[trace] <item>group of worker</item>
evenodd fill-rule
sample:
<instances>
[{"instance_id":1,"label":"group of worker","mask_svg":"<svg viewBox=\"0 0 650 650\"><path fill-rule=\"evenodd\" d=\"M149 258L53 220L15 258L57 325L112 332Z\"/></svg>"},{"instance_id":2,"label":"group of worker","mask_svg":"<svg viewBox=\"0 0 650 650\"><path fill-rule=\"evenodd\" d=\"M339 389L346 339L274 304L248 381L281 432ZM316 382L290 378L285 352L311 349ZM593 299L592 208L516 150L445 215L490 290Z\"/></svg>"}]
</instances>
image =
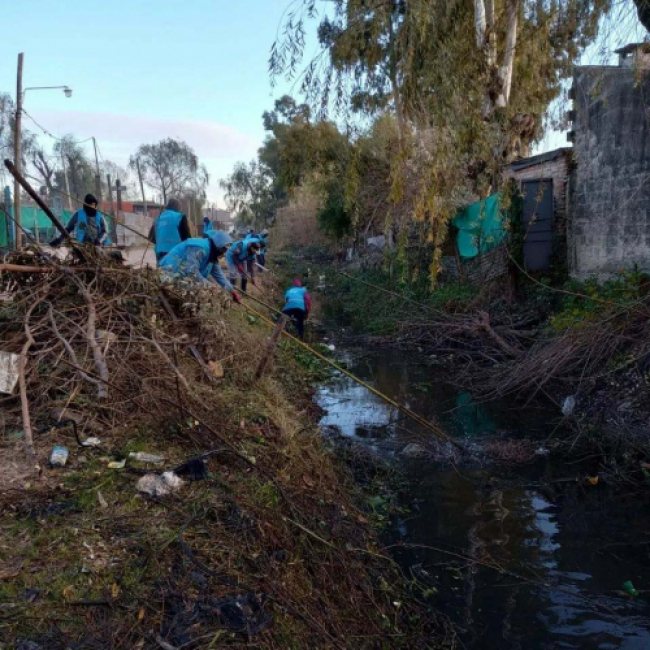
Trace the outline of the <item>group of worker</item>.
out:
<instances>
[{"instance_id":1,"label":"group of worker","mask_svg":"<svg viewBox=\"0 0 650 650\"><path fill-rule=\"evenodd\" d=\"M246 235L236 241L225 231L215 230L207 217L203 220L203 236L199 238L192 237L188 220L177 199L171 198L164 209L154 222L149 233L149 240L154 244L157 266L172 277L187 279L200 286L211 286L213 281L228 292L236 303L241 304L241 298L235 287L239 275L242 291L246 293L248 280L256 287L256 266L264 267L269 231L265 229L258 234L251 228ZM73 215L65 229L81 243L100 245L107 243L107 228L103 215L97 208L97 199L89 193L84 200L84 206ZM299 279L295 279L292 288L287 290L283 310L292 320L301 338L304 334L304 322L311 308L311 298ZM228 279L223 273L219 261L224 255L228 269ZM64 240L62 236L52 242L53 247L58 245Z\"/></svg>"}]
</instances>

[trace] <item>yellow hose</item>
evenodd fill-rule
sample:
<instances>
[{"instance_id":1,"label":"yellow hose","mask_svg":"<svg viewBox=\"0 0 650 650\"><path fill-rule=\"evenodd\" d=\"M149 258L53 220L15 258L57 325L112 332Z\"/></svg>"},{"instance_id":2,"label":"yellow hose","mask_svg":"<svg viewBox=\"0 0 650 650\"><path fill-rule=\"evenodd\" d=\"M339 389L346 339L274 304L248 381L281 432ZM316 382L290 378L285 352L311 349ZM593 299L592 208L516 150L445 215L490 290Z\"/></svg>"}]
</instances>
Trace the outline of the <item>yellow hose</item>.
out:
<instances>
[{"instance_id":1,"label":"yellow hose","mask_svg":"<svg viewBox=\"0 0 650 650\"><path fill-rule=\"evenodd\" d=\"M295 337L283 329L282 334L318 358L357 383L422 426L426 428L443 441L450 443L462 451L466 451L464 446L443 432L441 429L430 423L421 416L407 408L381 392L374 387L365 382L317 351L303 341ZM243 307L274 327L273 321L265 316L249 305L241 303ZM280 311L268 305L248 294L245 294L249 297L275 312L281 314Z\"/></svg>"}]
</instances>

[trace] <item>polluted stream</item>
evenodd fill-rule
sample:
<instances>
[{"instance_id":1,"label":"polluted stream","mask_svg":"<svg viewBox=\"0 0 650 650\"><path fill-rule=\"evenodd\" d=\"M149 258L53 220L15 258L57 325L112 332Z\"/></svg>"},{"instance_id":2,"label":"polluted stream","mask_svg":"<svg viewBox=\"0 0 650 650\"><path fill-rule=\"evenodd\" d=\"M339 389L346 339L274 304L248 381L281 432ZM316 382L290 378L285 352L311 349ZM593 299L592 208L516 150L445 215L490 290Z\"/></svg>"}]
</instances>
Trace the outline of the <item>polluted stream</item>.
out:
<instances>
[{"instance_id":1,"label":"polluted stream","mask_svg":"<svg viewBox=\"0 0 650 650\"><path fill-rule=\"evenodd\" d=\"M545 442L557 429L562 416L558 408L518 405L512 399L477 405L468 392L460 391L450 382L448 372L427 362L426 357L391 348L346 348L337 343L337 354L352 373L429 420L478 453L479 460L446 459L428 460L417 458L418 444L435 449L431 434L346 376L338 374L319 389L316 399L325 412L321 422L322 429L378 459L391 461L400 471L402 484L395 514L389 517L381 539L406 575L418 581L429 603L453 622L464 648L603 649L637 650L650 648L650 561L650 513L637 497L617 493L601 481L594 485L597 466L554 458L546 452ZM514 450L494 463L487 451L497 447Z\"/></svg>"}]
</instances>

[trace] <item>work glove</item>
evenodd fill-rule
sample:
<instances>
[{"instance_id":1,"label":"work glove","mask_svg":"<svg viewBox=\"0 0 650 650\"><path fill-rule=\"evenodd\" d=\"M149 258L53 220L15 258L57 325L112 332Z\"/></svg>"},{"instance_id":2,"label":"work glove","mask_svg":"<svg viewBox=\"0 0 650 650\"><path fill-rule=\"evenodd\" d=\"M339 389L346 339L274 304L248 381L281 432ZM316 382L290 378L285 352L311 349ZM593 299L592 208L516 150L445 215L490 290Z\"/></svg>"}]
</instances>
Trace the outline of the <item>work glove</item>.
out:
<instances>
[{"instance_id":1,"label":"work glove","mask_svg":"<svg viewBox=\"0 0 650 650\"><path fill-rule=\"evenodd\" d=\"M240 274L244 275L245 274L245 270L243 266L244 265L238 265L237 268Z\"/></svg>"},{"instance_id":2,"label":"work glove","mask_svg":"<svg viewBox=\"0 0 650 650\"><path fill-rule=\"evenodd\" d=\"M238 304L241 304L241 298L239 294L235 291L234 290L231 294L231 296L234 302Z\"/></svg>"}]
</instances>

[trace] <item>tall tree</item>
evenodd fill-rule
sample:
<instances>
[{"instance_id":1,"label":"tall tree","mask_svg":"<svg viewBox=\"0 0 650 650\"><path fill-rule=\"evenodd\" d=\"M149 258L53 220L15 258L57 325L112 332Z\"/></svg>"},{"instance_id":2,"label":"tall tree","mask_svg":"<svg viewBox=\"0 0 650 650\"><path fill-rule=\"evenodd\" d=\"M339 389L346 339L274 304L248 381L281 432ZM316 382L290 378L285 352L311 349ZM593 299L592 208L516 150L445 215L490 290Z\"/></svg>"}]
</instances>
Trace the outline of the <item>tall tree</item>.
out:
<instances>
[{"instance_id":1,"label":"tall tree","mask_svg":"<svg viewBox=\"0 0 650 650\"><path fill-rule=\"evenodd\" d=\"M209 181L209 176L206 168L199 160L195 152L186 142L171 138L167 138L155 144L142 144L130 159L129 166L132 170L136 170L138 161L146 183L162 195L164 203L173 194L181 195L188 191L193 194L205 192Z\"/></svg>"}]
</instances>

